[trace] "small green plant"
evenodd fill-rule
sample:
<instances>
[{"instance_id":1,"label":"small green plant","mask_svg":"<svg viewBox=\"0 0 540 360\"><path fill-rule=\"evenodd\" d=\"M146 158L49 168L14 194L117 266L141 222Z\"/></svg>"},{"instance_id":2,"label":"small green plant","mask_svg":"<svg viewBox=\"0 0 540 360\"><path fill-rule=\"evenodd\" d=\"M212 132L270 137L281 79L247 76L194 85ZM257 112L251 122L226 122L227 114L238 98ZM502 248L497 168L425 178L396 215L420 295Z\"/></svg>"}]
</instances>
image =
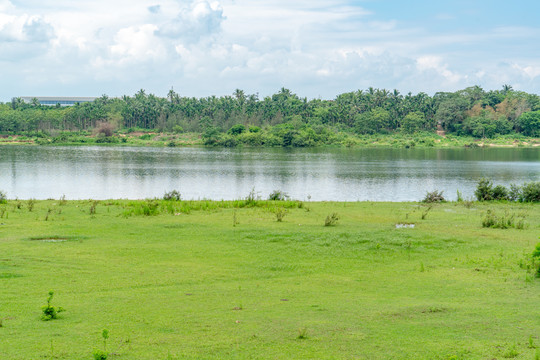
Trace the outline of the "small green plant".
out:
<instances>
[{"instance_id":1,"label":"small green plant","mask_svg":"<svg viewBox=\"0 0 540 360\"><path fill-rule=\"evenodd\" d=\"M32 212L35 205L36 200L32 198L27 201L28 212Z\"/></svg>"},{"instance_id":2,"label":"small green plant","mask_svg":"<svg viewBox=\"0 0 540 360\"><path fill-rule=\"evenodd\" d=\"M48 221L49 217L49 216L53 211L53 209L52 208L48 208L46 215L44 220L47 221Z\"/></svg>"},{"instance_id":3,"label":"small green plant","mask_svg":"<svg viewBox=\"0 0 540 360\"><path fill-rule=\"evenodd\" d=\"M93 354L94 360L106 360L108 357L108 353L105 352L101 350L97 349L96 348L93 352Z\"/></svg>"},{"instance_id":4,"label":"small green plant","mask_svg":"<svg viewBox=\"0 0 540 360\"><path fill-rule=\"evenodd\" d=\"M528 344L528 348L533 349L537 348L536 347L536 345L534 343L533 337L531 334L529 337Z\"/></svg>"},{"instance_id":5,"label":"small green plant","mask_svg":"<svg viewBox=\"0 0 540 360\"><path fill-rule=\"evenodd\" d=\"M4 204L7 203L7 197L5 192L1 191L0 192L0 204Z\"/></svg>"},{"instance_id":6,"label":"small green plant","mask_svg":"<svg viewBox=\"0 0 540 360\"><path fill-rule=\"evenodd\" d=\"M105 360L108 358L107 345L107 341L109 337L109 332L107 329L103 329L101 335L103 339L103 350L98 349L94 349L93 354L95 360Z\"/></svg>"},{"instance_id":7,"label":"small green plant","mask_svg":"<svg viewBox=\"0 0 540 360\"><path fill-rule=\"evenodd\" d=\"M276 221L278 222L282 222L283 219L287 213L287 210L283 208L276 208L274 212L276 216Z\"/></svg>"},{"instance_id":8,"label":"small green plant","mask_svg":"<svg viewBox=\"0 0 540 360\"><path fill-rule=\"evenodd\" d=\"M515 345L514 345L510 347L503 355L504 358L516 358L519 354Z\"/></svg>"},{"instance_id":9,"label":"small green plant","mask_svg":"<svg viewBox=\"0 0 540 360\"><path fill-rule=\"evenodd\" d=\"M305 327L298 330L298 334L297 339L302 340L304 340L308 338L307 332L308 334L308 329Z\"/></svg>"},{"instance_id":10,"label":"small green plant","mask_svg":"<svg viewBox=\"0 0 540 360\"><path fill-rule=\"evenodd\" d=\"M89 211L90 215L95 215L96 213L96 208L99 203L100 202L96 200L94 201L93 201L90 207Z\"/></svg>"},{"instance_id":11,"label":"small green plant","mask_svg":"<svg viewBox=\"0 0 540 360\"><path fill-rule=\"evenodd\" d=\"M513 228L521 230L525 229L525 221L523 216L518 216L516 220L515 214L510 214L507 212L503 215L496 215L492 210L488 209L485 216L482 221L482 227L489 228L493 228L504 229Z\"/></svg>"},{"instance_id":12,"label":"small green plant","mask_svg":"<svg viewBox=\"0 0 540 360\"><path fill-rule=\"evenodd\" d=\"M445 200L444 196L443 195L443 191L442 191L435 190L431 192L427 192L422 202L427 203L433 203L444 202Z\"/></svg>"},{"instance_id":13,"label":"small green plant","mask_svg":"<svg viewBox=\"0 0 540 360\"><path fill-rule=\"evenodd\" d=\"M338 214L334 212L326 217L325 221L324 226L335 226L340 218Z\"/></svg>"},{"instance_id":14,"label":"small green plant","mask_svg":"<svg viewBox=\"0 0 540 360\"><path fill-rule=\"evenodd\" d=\"M66 310L61 307L57 308L51 305L51 302L54 295L54 291L49 291L47 301L47 305L42 306L42 313L41 320L46 321L57 319L59 313L63 312Z\"/></svg>"},{"instance_id":15,"label":"small green plant","mask_svg":"<svg viewBox=\"0 0 540 360\"><path fill-rule=\"evenodd\" d=\"M64 195L62 195L59 201L59 205L62 206L66 205L67 203L66 196Z\"/></svg>"},{"instance_id":16,"label":"small green plant","mask_svg":"<svg viewBox=\"0 0 540 360\"><path fill-rule=\"evenodd\" d=\"M457 202L461 202L459 203L463 202L463 198L462 194L458 189L457 191Z\"/></svg>"},{"instance_id":17,"label":"small green plant","mask_svg":"<svg viewBox=\"0 0 540 360\"><path fill-rule=\"evenodd\" d=\"M540 277L540 243L538 243L535 248L535 249L532 254L532 256L533 266L536 267L536 276L539 277Z\"/></svg>"},{"instance_id":18,"label":"small green plant","mask_svg":"<svg viewBox=\"0 0 540 360\"><path fill-rule=\"evenodd\" d=\"M163 196L163 200L172 201L179 201L181 200L181 196L180 192L176 190L171 190L173 191L165 192L165 194Z\"/></svg>"},{"instance_id":19,"label":"small green plant","mask_svg":"<svg viewBox=\"0 0 540 360\"><path fill-rule=\"evenodd\" d=\"M421 215L421 219L424 220L426 219L428 214L431 210L433 207L433 205L429 205L426 209Z\"/></svg>"}]
</instances>

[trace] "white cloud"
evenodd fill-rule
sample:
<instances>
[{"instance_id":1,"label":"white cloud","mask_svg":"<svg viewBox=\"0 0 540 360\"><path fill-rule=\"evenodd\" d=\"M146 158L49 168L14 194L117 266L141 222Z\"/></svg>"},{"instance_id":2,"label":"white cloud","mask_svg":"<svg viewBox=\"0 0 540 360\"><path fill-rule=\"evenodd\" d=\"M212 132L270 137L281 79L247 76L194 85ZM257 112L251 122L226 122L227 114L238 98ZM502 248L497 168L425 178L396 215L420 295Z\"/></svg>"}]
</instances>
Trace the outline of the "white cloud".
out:
<instances>
[{"instance_id":1,"label":"white cloud","mask_svg":"<svg viewBox=\"0 0 540 360\"><path fill-rule=\"evenodd\" d=\"M348 0L219 0L114 0L75 1L0 0L0 81L12 85L0 90L0 100L4 101L18 94L91 95L106 93L113 95L129 94L141 88L164 95L172 85L186 95L195 96L229 94L236 88L268 95L285 86L302 96L331 98L339 93L373 86L417 92L451 91L477 84L489 88L499 88L504 82L531 91L539 91L540 49L535 44L540 32L540 28L532 26L487 26L481 31L431 31L420 21L413 25L367 10L371 3ZM447 25L456 19L456 14L437 12Z\"/></svg>"},{"instance_id":2,"label":"white cloud","mask_svg":"<svg viewBox=\"0 0 540 360\"><path fill-rule=\"evenodd\" d=\"M219 2L210 3L204 0L196 0L189 5L183 8L175 18L161 25L158 34L164 36L172 38L194 41L198 41L201 37L213 34L220 30L221 24L224 19L223 10Z\"/></svg>"}]
</instances>

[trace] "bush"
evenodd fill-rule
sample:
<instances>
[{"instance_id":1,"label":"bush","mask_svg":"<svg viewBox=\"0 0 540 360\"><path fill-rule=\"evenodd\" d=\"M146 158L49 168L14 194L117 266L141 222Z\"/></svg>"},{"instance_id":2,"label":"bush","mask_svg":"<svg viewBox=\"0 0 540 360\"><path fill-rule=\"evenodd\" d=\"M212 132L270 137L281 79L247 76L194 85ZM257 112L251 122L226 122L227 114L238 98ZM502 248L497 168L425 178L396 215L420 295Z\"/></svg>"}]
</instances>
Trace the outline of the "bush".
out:
<instances>
[{"instance_id":1,"label":"bush","mask_svg":"<svg viewBox=\"0 0 540 360\"><path fill-rule=\"evenodd\" d=\"M181 194L177 190L173 190L169 192L165 192L165 193L163 196L163 200L172 201L170 200L176 201L180 201L181 199Z\"/></svg>"},{"instance_id":2,"label":"bush","mask_svg":"<svg viewBox=\"0 0 540 360\"><path fill-rule=\"evenodd\" d=\"M493 200L508 200L508 191L505 187L501 185L496 185L492 190L492 194Z\"/></svg>"},{"instance_id":3,"label":"bush","mask_svg":"<svg viewBox=\"0 0 540 360\"><path fill-rule=\"evenodd\" d=\"M427 192L422 202L427 203L445 202L445 198L443 196L443 191L439 191L435 190L431 192Z\"/></svg>"},{"instance_id":4,"label":"bush","mask_svg":"<svg viewBox=\"0 0 540 360\"><path fill-rule=\"evenodd\" d=\"M111 137L114 133L114 127L111 123L105 122L98 122L96 128L95 127L95 132L97 135L101 135L107 137Z\"/></svg>"},{"instance_id":5,"label":"bush","mask_svg":"<svg viewBox=\"0 0 540 360\"><path fill-rule=\"evenodd\" d=\"M280 190L274 190L269 196L268 200L279 201L283 201L288 199L290 197L286 193Z\"/></svg>"},{"instance_id":6,"label":"bush","mask_svg":"<svg viewBox=\"0 0 540 360\"><path fill-rule=\"evenodd\" d=\"M173 127L173 131L175 134L179 134L184 132L184 130L180 125L176 125Z\"/></svg>"},{"instance_id":7,"label":"bush","mask_svg":"<svg viewBox=\"0 0 540 360\"><path fill-rule=\"evenodd\" d=\"M475 191L475 195L478 201L486 201L493 200L493 185L491 181L487 179L483 178L479 181L479 182Z\"/></svg>"},{"instance_id":8,"label":"bush","mask_svg":"<svg viewBox=\"0 0 540 360\"><path fill-rule=\"evenodd\" d=\"M235 124L237 125L232 126L227 133L231 135L238 135L243 133L246 131L246 127L244 125L240 124Z\"/></svg>"},{"instance_id":9,"label":"bush","mask_svg":"<svg viewBox=\"0 0 540 360\"><path fill-rule=\"evenodd\" d=\"M532 183L527 183L522 186L521 188L521 192L520 201L525 202L540 202L540 182L530 182Z\"/></svg>"},{"instance_id":10,"label":"bush","mask_svg":"<svg viewBox=\"0 0 540 360\"><path fill-rule=\"evenodd\" d=\"M7 196L5 192L1 191L0 192L0 204L4 204L7 203Z\"/></svg>"}]
</instances>

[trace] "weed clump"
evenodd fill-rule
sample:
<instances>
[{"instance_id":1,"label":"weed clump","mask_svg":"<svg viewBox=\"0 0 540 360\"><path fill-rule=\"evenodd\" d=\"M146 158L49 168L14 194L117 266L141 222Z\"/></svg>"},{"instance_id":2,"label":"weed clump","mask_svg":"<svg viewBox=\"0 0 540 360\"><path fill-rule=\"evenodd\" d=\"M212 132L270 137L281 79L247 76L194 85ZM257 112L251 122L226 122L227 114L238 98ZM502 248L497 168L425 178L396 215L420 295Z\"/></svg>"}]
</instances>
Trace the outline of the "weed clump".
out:
<instances>
[{"instance_id":1,"label":"weed clump","mask_svg":"<svg viewBox=\"0 0 540 360\"><path fill-rule=\"evenodd\" d=\"M338 214L334 212L326 217L325 221L324 226L335 226L340 218Z\"/></svg>"},{"instance_id":2,"label":"weed clump","mask_svg":"<svg viewBox=\"0 0 540 360\"><path fill-rule=\"evenodd\" d=\"M54 295L54 291L49 291L49 295L47 299L47 305L42 306L42 313L41 320L46 321L52 320L58 318L58 314L65 311L62 307L58 307L58 308L51 305L51 302Z\"/></svg>"},{"instance_id":3,"label":"weed clump","mask_svg":"<svg viewBox=\"0 0 540 360\"><path fill-rule=\"evenodd\" d=\"M538 243L535 248L535 249L532 254L533 264L536 268L536 276L539 277L540 277L540 243Z\"/></svg>"},{"instance_id":4,"label":"weed clump","mask_svg":"<svg viewBox=\"0 0 540 360\"><path fill-rule=\"evenodd\" d=\"M482 227L486 228L509 229L507 228L525 229L525 222L523 216L518 216L517 220L515 214L510 214L507 212L503 215L499 215L495 214L492 210L487 210L486 214L482 221Z\"/></svg>"},{"instance_id":5,"label":"weed clump","mask_svg":"<svg viewBox=\"0 0 540 360\"><path fill-rule=\"evenodd\" d=\"M308 338L308 334L307 336L308 331L306 327L305 327L298 330L298 334L297 339L302 340L304 340Z\"/></svg>"},{"instance_id":6,"label":"weed clump","mask_svg":"<svg viewBox=\"0 0 540 360\"><path fill-rule=\"evenodd\" d=\"M278 222L282 222L283 219L287 213L287 210L283 208L278 208L274 210L274 212L276 216L276 221Z\"/></svg>"},{"instance_id":7,"label":"weed clump","mask_svg":"<svg viewBox=\"0 0 540 360\"><path fill-rule=\"evenodd\" d=\"M442 191L435 190L431 192L427 192L422 202L427 203L436 203L443 202L446 200L445 199L443 195L443 191Z\"/></svg>"},{"instance_id":8,"label":"weed clump","mask_svg":"<svg viewBox=\"0 0 540 360\"><path fill-rule=\"evenodd\" d=\"M0 204L6 204L7 202L7 197L5 192L1 191L0 192Z\"/></svg>"}]
</instances>

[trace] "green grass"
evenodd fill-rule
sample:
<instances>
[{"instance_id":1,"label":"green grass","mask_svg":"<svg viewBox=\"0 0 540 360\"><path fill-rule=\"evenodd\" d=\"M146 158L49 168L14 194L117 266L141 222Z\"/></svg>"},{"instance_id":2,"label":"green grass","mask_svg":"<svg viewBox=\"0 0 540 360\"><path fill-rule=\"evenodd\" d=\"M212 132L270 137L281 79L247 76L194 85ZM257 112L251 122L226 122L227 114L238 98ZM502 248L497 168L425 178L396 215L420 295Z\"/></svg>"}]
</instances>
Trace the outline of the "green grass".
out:
<instances>
[{"instance_id":1,"label":"green grass","mask_svg":"<svg viewBox=\"0 0 540 360\"><path fill-rule=\"evenodd\" d=\"M91 359L94 349L103 350L102 329L109 330L107 349L110 359L535 359L536 350L529 343L540 344L540 279L535 278L530 257L540 234L540 205L473 203L470 209L457 203L436 204L422 221L425 208L419 203L315 203L256 201L218 202L209 201L171 202L155 200L156 211L144 216L148 201L100 201L90 215L91 201L37 201L30 213L25 200L19 209L13 200L0 206L5 210L0 222L0 353L4 359ZM482 220L488 209L498 213L514 213L525 217L525 229L504 229L482 228ZM46 304L49 289L54 291L52 305L66 309L53 321L40 321L41 307ZM340 216L335 226L324 226L325 218L334 212ZM274 209L287 207L287 215L278 223ZM395 228L399 223L414 224L414 228Z\"/></svg>"}]
</instances>

